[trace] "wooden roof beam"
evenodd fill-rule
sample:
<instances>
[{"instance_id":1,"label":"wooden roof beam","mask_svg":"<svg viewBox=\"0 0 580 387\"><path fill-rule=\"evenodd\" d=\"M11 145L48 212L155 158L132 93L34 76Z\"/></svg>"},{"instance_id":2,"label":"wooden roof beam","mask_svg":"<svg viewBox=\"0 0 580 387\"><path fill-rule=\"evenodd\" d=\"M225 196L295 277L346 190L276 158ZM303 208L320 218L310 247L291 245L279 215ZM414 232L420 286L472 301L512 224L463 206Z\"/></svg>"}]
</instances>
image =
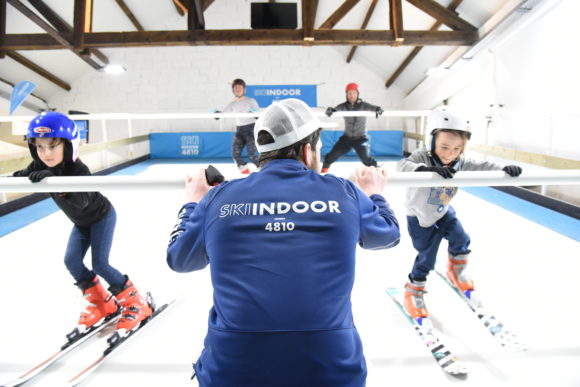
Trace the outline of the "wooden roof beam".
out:
<instances>
[{"instance_id":1,"label":"wooden roof beam","mask_svg":"<svg viewBox=\"0 0 580 387\"><path fill-rule=\"evenodd\" d=\"M27 7L18 0L7 0L7 2L18 10L45 31L46 31L48 35L46 35L53 45L55 39L59 44L54 49L66 48L72 51L92 67L98 70L102 68L100 64L89 58L78 53L70 42L73 37L69 32L70 37L70 41ZM10 35L6 35L7 38Z\"/></svg>"},{"instance_id":2,"label":"wooden roof beam","mask_svg":"<svg viewBox=\"0 0 580 387\"><path fill-rule=\"evenodd\" d=\"M454 30L467 31L475 31L478 29L458 16L453 12L442 6L433 0L406 0L416 7L434 18Z\"/></svg>"},{"instance_id":3,"label":"wooden roof beam","mask_svg":"<svg viewBox=\"0 0 580 387\"><path fill-rule=\"evenodd\" d=\"M301 4L302 6L302 14L303 36L304 41L310 41L314 40L314 26L318 5L318 0L302 0Z\"/></svg>"},{"instance_id":4,"label":"wooden roof beam","mask_svg":"<svg viewBox=\"0 0 580 387\"><path fill-rule=\"evenodd\" d=\"M184 16L188 11L186 7L178 0L172 0L173 3L176 9L176 10L180 16Z\"/></svg>"},{"instance_id":5,"label":"wooden roof beam","mask_svg":"<svg viewBox=\"0 0 580 387\"><path fill-rule=\"evenodd\" d=\"M92 0L74 0L73 25L73 45L75 52L77 52L81 55L86 54L84 44L84 34L92 32Z\"/></svg>"},{"instance_id":6,"label":"wooden roof beam","mask_svg":"<svg viewBox=\"0 0 580 387\"><path fill-rule=\"evenodd\" d=\"M209 6L213 4L215 0L203 0L203 11L205 12L209 7Z\"/></svg>"},{"instance_id":7,"label":"wooden roof beam","mask_svg":"<svg viewBox=\"0 0 580 387\"><path fill-rule=\"evenodd\" d=\"M399 66L396 70L387 81L385 85L388 89L396 80L408 66L411 62L419 53L423 49L424 45L420 45L415 47L412 51L404 60ZM461 4L463 0L453 0L453 2L446 8L454 13L457 7ZM437 31L442 25L441 21L436 21L430 29L430 31Z\"/></svg>"},{"instance_id":8,"label":"wooden roof beam","mask_svg":"<svg viewBox=\"0 0 580 387\"><path fill-rule=\"evenodd\" d=\"M393 40L399 44L404 40L403 33L404 32L403 25L402 7L401 0L389 0L389 14L390 28L393 32Z\"/></svg>"},{"instance_id":9,"label":"wooden roof beam","mask_svg":"<svg viewBox=\"0 0 580 387\"><path fill-rule=\"evenodd\" d=\"M208 7L215 1L213 0L173 0L175 5L185 13L187 13L188 25L188 30L205 30L205 20L203 14Z\"/></svg>"},{"instance_id":10,"label":"wooden roof beam","mask_svg":"<svg viewBox=\"0 0 580 387\"><path fill-rule=\"evenodd\" d=\"M4 38L6 33L6 0L0 0L0 46L2 46L4 42ZM4 58L6 53L4 50L0 50L0 59Z\"/></svg>"},{"instance_id":11,"label":"wooden roof beam","mask_svg":"<svg viewBox=\"0 0 580 387\"><path fill-rule=\"evenodd\" d=\"M372 0L372 1L366 14L362 24L361 26L361 30L365 30L375 9L378 0ZM357 47L358 46L353 46L350 51L346 61L348 64L351 61L356 51Z\"/></svg>"},{"instance_id":12,"label":"wooden roof beam","mask_svg":"<svg viewBox=\"0 0 580 387\"><path fill-rule=\"evenodd\" d=\"M288 30L255 30L237 29L232 30L156 31L98 32L88 33L84 36L86 48L150 47L159 46L198 46L213 45L228 46L269 45L274 46L289 45L293 46L304 45L302 29ZM314 45L391 45L395 44L390 30L314 30ZM429 45L464 46L473 44L478 38L477 32L455 31L405 31L405 39L402 45L414 46L419 45ZM13 50L50 50L62 48L60 44L55 43L52 37L46 34L7 34L5 38L5 45L0 49ZM72 37L72 34L65 34L64 37Z\"/></svg>"},{"instance_id":13,"label":"wooden roof beam","mask_svg":"<svg viewBox=\"0 0 580 387\"><path fill-rule=\"evenodd\" d=\"M343 4L318 28L320 29L331 29L361 0L345 0Z\"/></svg>"},{"instance_id":14,"label":"wooden roof beam","mask_svg":"<svg viewBox=\"0 0 580 387\"><path fill-rule=\"evenodd\" d=\"M202 0L189 0L190 4L188 18L188 30L205 30L205 22L203 12L204 12L202 3Z\"/></svg>"},{"instance_id":15,"label":"wooden roof beam","mask_svg":"<svg viewBox=\"0 0 580 387\"><path fill-rule=\"evenodd\" d=\"M62 33L72 31L72 27L65 21L51 8L42 0L29 0L29 2L56 30Z\"/></svg>"},{"instance_id":16,"label":"wooden roof beam","mask_svg":"<svg viewBox=\"0 0 580 387\"><path fill-rule=\"evenodd\" d=\"M41 0L28 0L31 5L58 31L61 33L67 33L72 31L72 26L65 21L55 12L49 7ZM109 63L107 56L98 49L91 49L90 52L96 56L99 60L105 64Z\"/></svg>"},{"instance_id":17,"label":"wooden roof beam","mask_svg":"<svg viewBox=\"0 0 580 387\"><path fill-rule=\"evenodd\" d=\"M8 51L6 55L29 69L35 72L46 79L58 86L67 91L71 91L71 86L66 82L31 61L18 53L14 51Z\"/></svg>"},{"instance_id":18,"label":"wooden roof beam","mask_svg":"<svg viewBox=\"0 0 580 387\"><path fill-rule=\"evenodd\" d=\"M131 22L135 28L139 31L144 31L144 29L134 14L131 10L127 5L124 0L116 0L116 2L121 9Z\"/></svg>"},{"instance_id":19,"label":"wooden roof beam","mask_svg":"<svg viewBox=\"0 0 580 387\"><path fill-rule=\"evenodd\" d=\"M172 0L175 6L178 13L182 16L189 12L189 0ZM202 8L204 12L209 8L209 6L216 0L202 0Z\"/></svg>"}]
</instances>

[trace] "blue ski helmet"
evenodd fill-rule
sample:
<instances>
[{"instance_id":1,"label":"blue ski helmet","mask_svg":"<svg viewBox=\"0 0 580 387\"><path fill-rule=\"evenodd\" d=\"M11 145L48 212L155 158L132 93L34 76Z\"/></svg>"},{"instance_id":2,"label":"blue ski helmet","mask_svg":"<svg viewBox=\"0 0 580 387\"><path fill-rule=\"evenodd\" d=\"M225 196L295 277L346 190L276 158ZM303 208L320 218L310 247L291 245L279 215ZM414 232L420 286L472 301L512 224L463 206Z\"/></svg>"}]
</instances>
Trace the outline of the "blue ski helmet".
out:
<instances>
[{"instance_id":1,"label":"blue ski helmet","mask_svg":"<svg viewBox=\"0 0 580 387\"><path fill-rule=\"evenodd\" d=\"M32 138L63 138L65 144L64 157L64 162L73 162L77 160L80 142L80 134L75 122L65 115L57 112L43 112L35 117L30 123L27 132L27 138L30 151L32 156L35 160L40 161L35 146L31 141Z\"/></svg>"}]
</instances>

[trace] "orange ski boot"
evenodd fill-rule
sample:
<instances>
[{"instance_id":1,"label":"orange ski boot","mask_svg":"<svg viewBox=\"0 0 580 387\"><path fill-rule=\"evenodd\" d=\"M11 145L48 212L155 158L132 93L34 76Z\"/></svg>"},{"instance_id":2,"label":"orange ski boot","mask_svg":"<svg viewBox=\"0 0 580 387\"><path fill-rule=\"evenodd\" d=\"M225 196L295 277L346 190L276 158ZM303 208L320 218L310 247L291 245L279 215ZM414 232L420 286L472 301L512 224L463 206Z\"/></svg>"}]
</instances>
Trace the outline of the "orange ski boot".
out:
<instances>
[{"instance_id":1,"label":"orange ski boot","mask_svg":"<svg viewBox=\"0 0 580 387\"><path fill-rule=\"evenodd\" d=\"M98 277L96 276L91 280L75 284L82 290L83 296L89 303L84 311L82 312L78 322L78 326L66 336L70 342L74 341L83 333L93 327L97 327L106 321L117 315L119 308L111 294L106 291L100 282Z\"/></svg>"},{"instance_id":2,"label":"orange ski boot","mask_svg":"<svg viewBox=\"0 0 580 387\"><path fill-rule=\"evenodd\" d=\"M447 271L447 277L451 283L473 303L476 307L481 305L474 288L474 283L466 273L466 269L468 261L468 254L460 254L455 256L449 255Z\"/></svg>"},{"instance_id":3,"label":"orange ski boot","mask_svg":"<svg viewBox=\"0 0 580 387\"><path fill-rule=\"evenodd\" d=\"M117 333L122 337L125 336L133 330L137 328L141 323L152 315L152 309L147 300L142 297L132 283L126 276L127 279L125 284L122 289L110 288L116 298L119 305L123 308L122 315L116 326Z\"/></svg>"},{"instance_id":4,"label":"orange ski boot","mask_svg":"<svg viewBox=\"0 0 580 387\"><path fill-rule=\"evenodd\" d=\"M429 318L423 296L426 293L425 288L426 281L418 281L412 280L405 285L403 305L408 314L422 327L428 331L432 330L432 324Z\"/></svg>"}]
</instances>

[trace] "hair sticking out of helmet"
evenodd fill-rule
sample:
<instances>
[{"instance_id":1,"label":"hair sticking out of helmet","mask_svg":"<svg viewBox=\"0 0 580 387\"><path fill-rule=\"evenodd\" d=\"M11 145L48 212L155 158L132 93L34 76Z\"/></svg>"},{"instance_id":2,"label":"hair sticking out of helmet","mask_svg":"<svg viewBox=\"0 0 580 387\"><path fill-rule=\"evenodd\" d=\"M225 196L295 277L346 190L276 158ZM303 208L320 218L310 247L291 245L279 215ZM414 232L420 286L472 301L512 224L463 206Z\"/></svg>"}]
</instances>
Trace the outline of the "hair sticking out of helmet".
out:
<instances>
[{"instance_id":1,"label":"hair sticking out of helmet","mask_svg":"<svg viewBox=\"0 0 580 387\"><path fill-rule=\"evenodd\" d=\"M466 135L468 141L471 137L470 124L468 120L452 111L447 106L443 106L433 110L427 118L427 137L425 140L425 144L431 148L427 148L432 152L434 151L434 142L436 133L442 130L450 130L462 133Z\"/></svg>"},{"instance_id":2,"label":"hair sticking out of helmet","mask_svg":"<svg viewBox=\"0 0 580 387\"><path fill-rule=\"evenodd\" d=\"M40 161L37 153L36 148L31 139L36 138L62 138L65 142L65 151L64 158L65 162L73 162L77 160L80 142L80 134L75 122L65 115L57 112L43 112L35 117L29 124L26 137L27 137L29 148L32 156L35 160Z\"/></svg>"},{"instance_id":3,"label":"hair sticking out of helmet","mask_svg":"<svg viewBox=\"0 0 580 387\"><path fill-rule=\"evenodd\" d=\"M254 129L254 134L258 151L262 153L281 149L294 144L308 136L320 128L326 128L338 126L335 123L320 121L309 106L301 100L292 98L288 99L276 101L266 108L256 123ZM257 140L261 131L268 132L275 142L265 144L259 144Z\"/></svg>"},{"instance_id":4,"label":"hair sticking out of helmet","mask_svg":"<svg viewBox=\"0 0 580 387\"><path fill-rule=\"evenodd\" d=\"M356 83L348 83L345 88L345 92L347 92L351 90L353 90L357 92L361 92L359 90L359 85Z\"/></svg>"},{"instance_id":5,"label":"hair sticking out of helmet","mask_svg":"<svg viewBox=\"0 0 580 387\"><path fill-rule=\"evenodd\" d=\"M237 78L232 81L232 88L237 85L240 85L246 88L246 84L244 80L239 78Z\"/></svg>"}]
</instances>

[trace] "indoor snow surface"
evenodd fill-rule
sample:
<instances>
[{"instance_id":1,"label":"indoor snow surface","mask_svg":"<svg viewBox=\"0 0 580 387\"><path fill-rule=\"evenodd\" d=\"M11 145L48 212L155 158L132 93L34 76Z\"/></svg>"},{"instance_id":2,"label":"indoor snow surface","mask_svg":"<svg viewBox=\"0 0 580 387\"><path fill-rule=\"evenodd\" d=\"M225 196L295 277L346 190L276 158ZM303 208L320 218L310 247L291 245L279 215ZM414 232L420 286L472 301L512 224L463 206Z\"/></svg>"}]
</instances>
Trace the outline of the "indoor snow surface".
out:
<instances>
[{"instance_id":1,"label":"indoor snow surface","mask_svg":"<svg viewBox=\"0 0 580 387\"><path fill-rule=\"evenodd\" d=\"M486 306L512 329L529 348L526 352L515 352L500 346L458 296L433 272L428 279L426 301L433 321L445 343L472 371L467 377L457 378L443 372L405 318L385 292L386 287L403 287L416 255L407 232L404 206L404 188L388 187L384 193L399 219L402 236L401 243L395 248L378 251L358 250L355 285L352 296L355 323L362 339L368 367L367 387L420 385L437 386L580 386L580 336L576 327L580 319L579 296L580 246L578 242L461 190L452 203L472 240L470 270ZM103 191L117 209L118 223L110 259L111 264L130 277L141 292L151 291L158 305L179 297L178 302L117 351L94 373L83 382L82 386L191 386L191 365L202 349L212 297L209 269L186 274L171 272L165 261L167 243L184 197L184 190L153 190L149 191ZM2 307L0 337L0 384L15 378L54 353L64 341L64 335L74 327L85 302L62 262L71 224L60 210L53 214L0 238L0 303ZM96 359L105 347L104 336L95 339L60 360L27 385L34 386L59 386ZM207 165L148 161L136 169L140 175L181 177ZM348 178L359 163L343 162L332 165L331 172ZM229 179L240 177L234 164L215 164ZM438 258L441 263L446 261L446 244L444 240ZM387 162L384 167L390 172L394 172L394 162Z\"/></svg>"}]
</instances>

